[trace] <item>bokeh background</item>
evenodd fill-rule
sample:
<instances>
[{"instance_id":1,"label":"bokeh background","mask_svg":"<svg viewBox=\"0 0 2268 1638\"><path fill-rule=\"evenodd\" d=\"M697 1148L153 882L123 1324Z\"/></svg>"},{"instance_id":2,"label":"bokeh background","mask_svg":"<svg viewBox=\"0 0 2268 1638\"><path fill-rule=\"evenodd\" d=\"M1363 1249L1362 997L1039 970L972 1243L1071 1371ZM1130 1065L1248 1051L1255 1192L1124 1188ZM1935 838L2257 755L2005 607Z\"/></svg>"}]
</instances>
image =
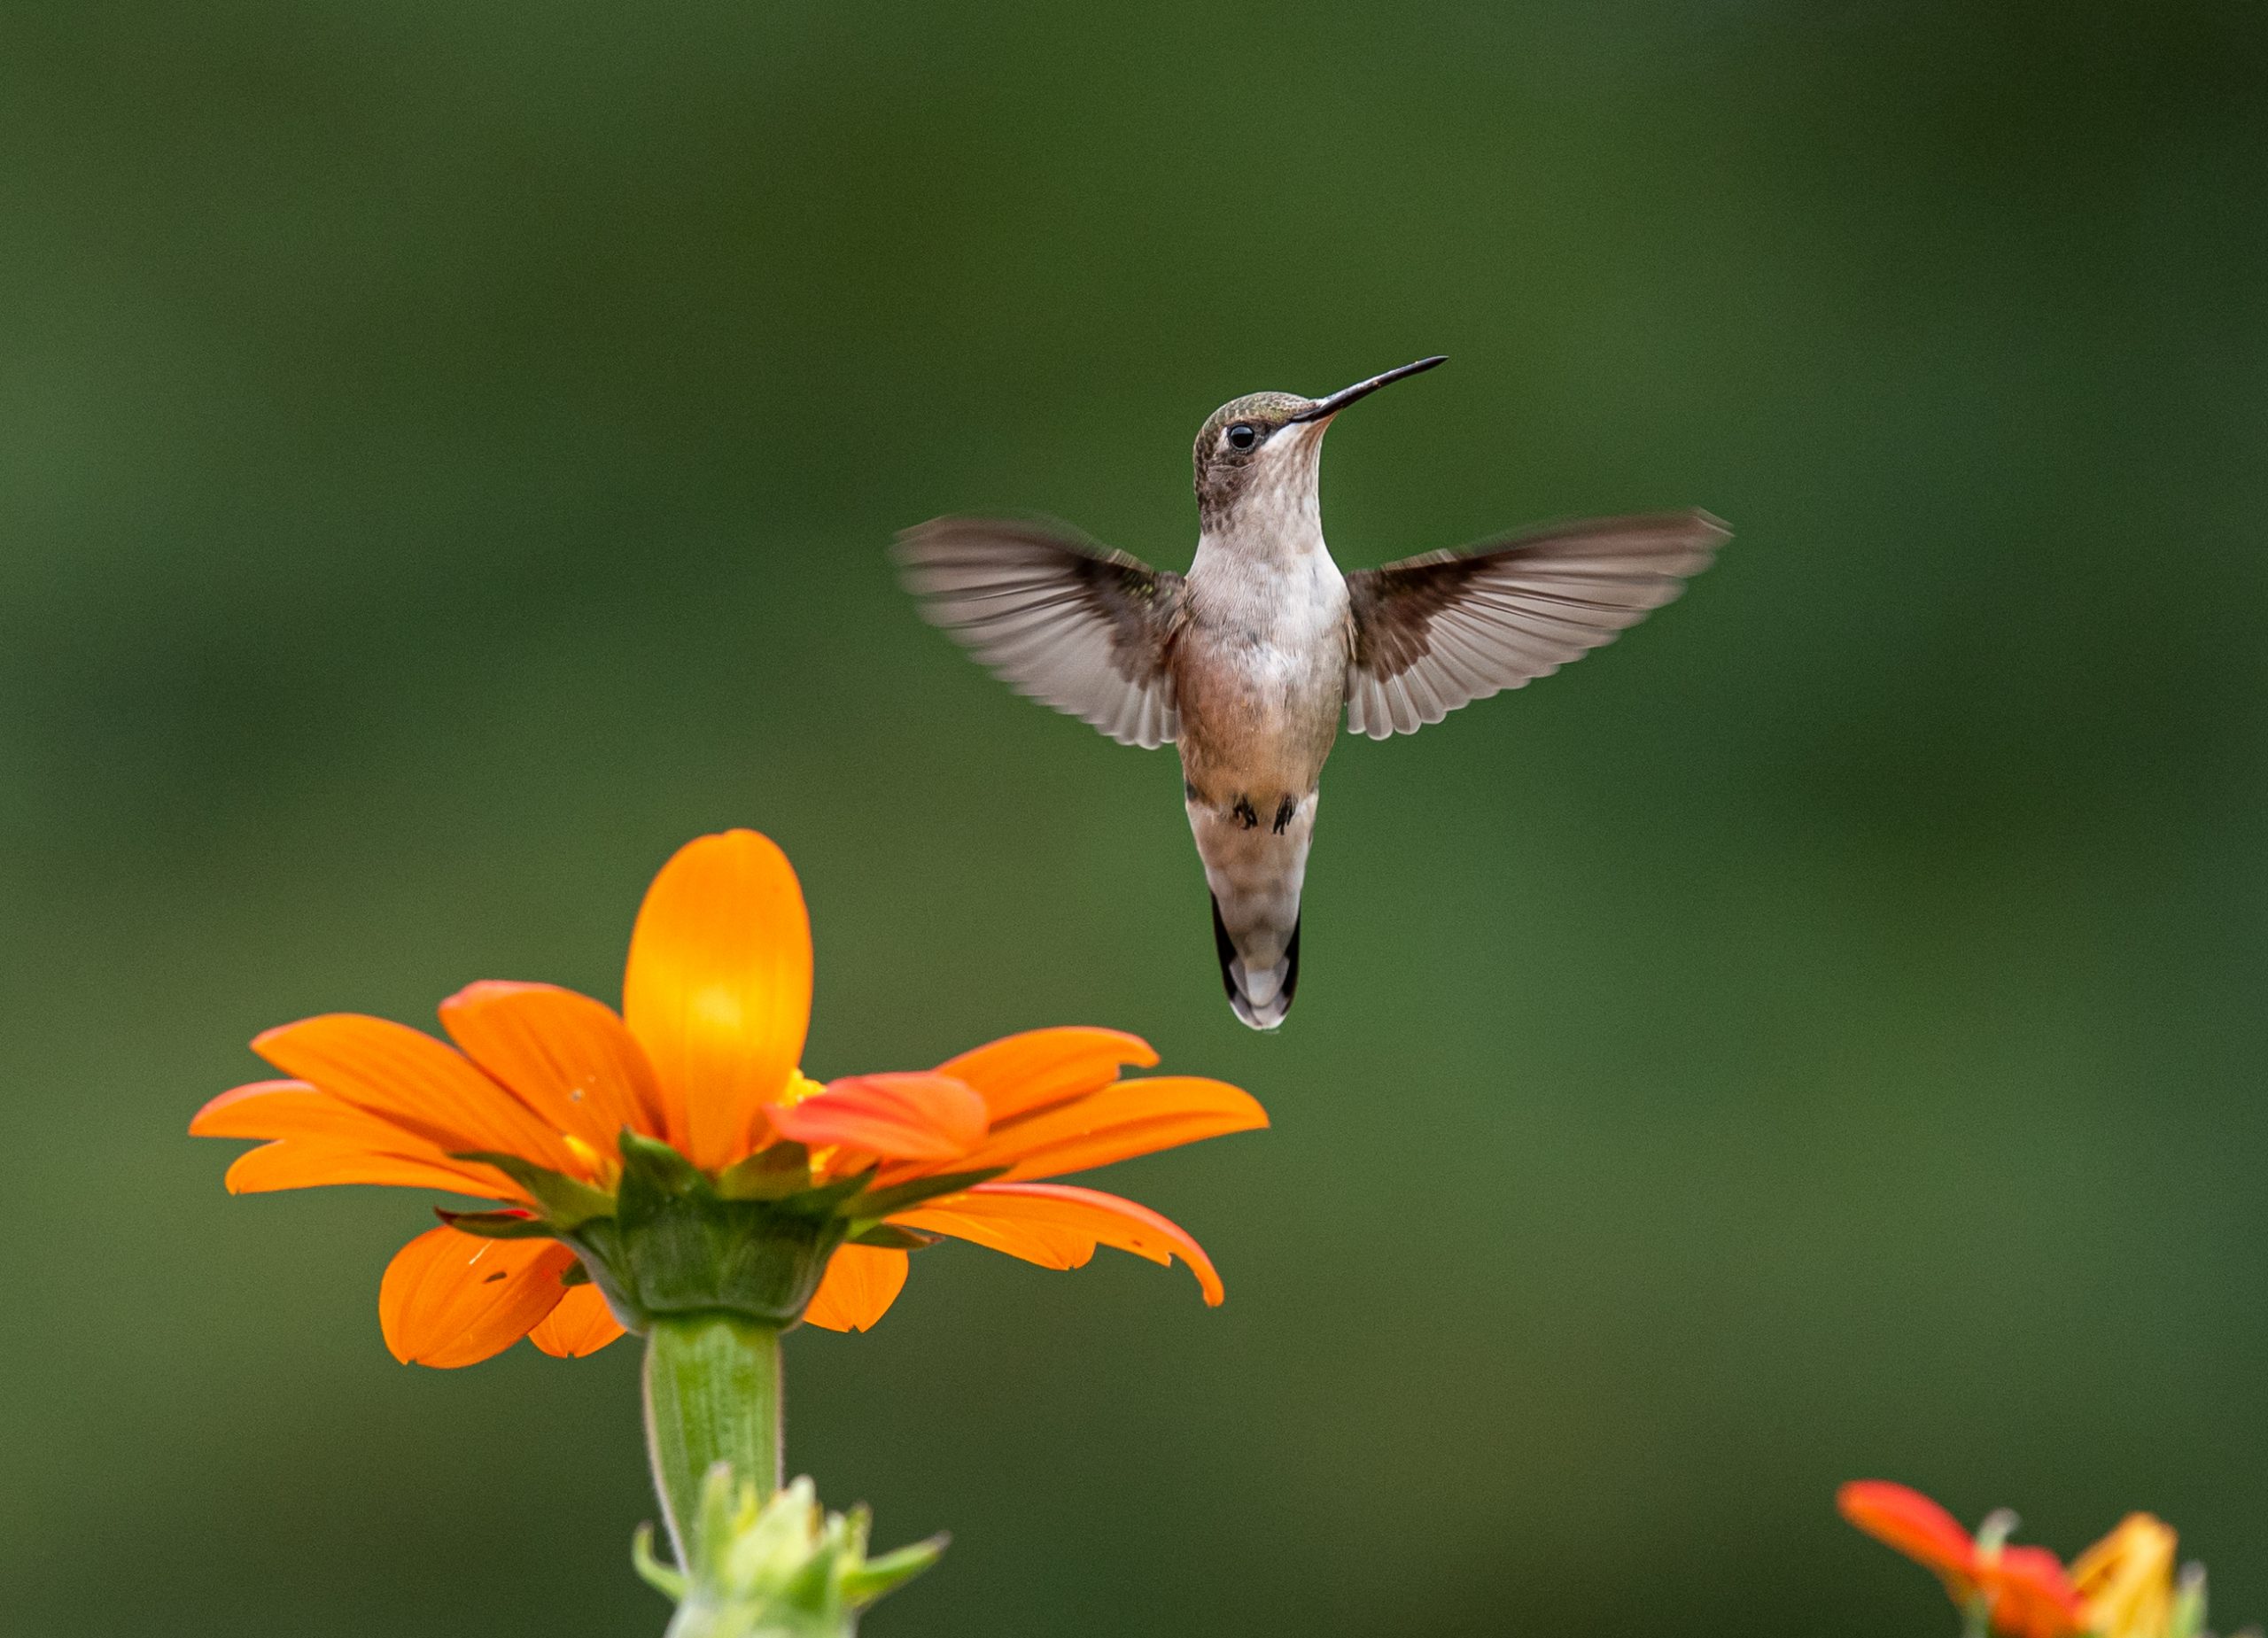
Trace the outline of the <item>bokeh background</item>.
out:
<instances>
[{"instance_id":1,"label":"bokeh background","mask_svg":"<svg viewBox=\"0 0 2268 1638\"><path fill-rule=\"evenodd\" d=\"M2214 1569L2223 1626L2268 1614L2267 571L2259 531L2268 400L2268 33L2257 6L1685 0L1293 7L89 0L0 12L0 1073L10 1149L0 1400L0 1627L31 1635L653 1634L665 1614L625 1563L644 1492L631 1346L571 1365L526 1350L456 1374L398 1367L377 1334L378 1271L427 1207L398 1191L225 1198L226 1146L182 1136L200 1100L260 1071L242 1044L264 1025L341 1006L413 1020L476 976L552 979L611 998L637 896L670 849L702 829L752 823L789 849L817 919L816 1074L918 1064L1021 1026L1108 1021L1262 1094L1279 1124L1117 1175L1208 1243L1231 1297L1208 1312L1186 1276L1107 1254L1078 1276L943 1248L874 1334L790 1339L791 1459L897 1541L951 1527L946 1566L872 1619L888 1635L1950 1632L1935 1586L1832 1517L1838 1479L1902 1478L2070 1553L2136 1505L2165 1513ZM1682 603L1558 679L1333 761L1311 880L1301 1005L1279 1039L1247 1035L1223 1005L1173 767L1015 698L918 621L883 560L893 530L945 509L1038 508L1176 568L1194 540L1187 441L1217 402L1263 386L1318 392L1433 350L1454 362L1348 415L1324 465L1330 534L1351 567L1551 516L1699 503L1739 536Z\"/></svg>"}]
</instances>

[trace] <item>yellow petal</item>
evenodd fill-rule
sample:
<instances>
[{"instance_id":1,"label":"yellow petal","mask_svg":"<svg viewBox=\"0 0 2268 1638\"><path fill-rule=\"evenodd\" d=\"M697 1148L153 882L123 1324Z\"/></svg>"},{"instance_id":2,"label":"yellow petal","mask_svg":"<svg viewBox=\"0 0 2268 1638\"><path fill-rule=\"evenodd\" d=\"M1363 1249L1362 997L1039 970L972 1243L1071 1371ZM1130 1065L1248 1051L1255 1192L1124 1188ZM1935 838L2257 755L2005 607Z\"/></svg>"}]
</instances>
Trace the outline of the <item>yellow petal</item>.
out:
<instances>
[{"instance_id":1,"label":"yellow petal","mask_svg":"<svg viewBox=\"0 0 2268 1638\"><path fill-rule=\"evenodd\" d=\"M2178 1537L2171 1528L2150 1514L2135 1511L2071 1564L2070 1579L2083 1603L2087 1630L2101 1638L2165 1638L2171 1619Z\"/></svg>"}]
</instances>

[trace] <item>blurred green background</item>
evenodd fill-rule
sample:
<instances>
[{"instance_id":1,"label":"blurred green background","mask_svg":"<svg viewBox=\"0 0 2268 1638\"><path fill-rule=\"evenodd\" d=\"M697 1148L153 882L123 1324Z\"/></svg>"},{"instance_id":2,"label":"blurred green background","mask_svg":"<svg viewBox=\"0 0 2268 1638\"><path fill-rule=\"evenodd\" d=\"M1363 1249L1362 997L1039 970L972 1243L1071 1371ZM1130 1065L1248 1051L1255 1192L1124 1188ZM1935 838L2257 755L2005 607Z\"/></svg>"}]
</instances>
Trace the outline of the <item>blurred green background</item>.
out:
<instances>
[{"instance_id":1,"label":"blurred green background","mask_svg":"<svg viewBox=\"0 0 2268 1638\"><path fill-rule=\"evenodd\" d=\"M2071 1553L2136 1505L2165 1513L2214 1569L2223 1626L2268 1614L2268 659L2260 513L2268 399L2268 25L2257 5L1676 3L1246 7L83 1L0 12L0 1080L12 1150L0 1377L0 1628L26 1634L627 1634L664 1624L625 1560L645 1494L630 1346L571 1365L526 1350L457 1374L396 1366L377 1334L378 1272L428 1205L400 1191L225 1198L226 1146L182 1136L199 1101L261 1071L242 1044L264 1025L342 1006L414 1021L473 977L553 979L612 999L637 897L669 850L703 828L757 825L799 865L818 928L814 1074L920 1064L1017 1027L1107 1021L1260 1093L1278 1126L1115 1174L1205 1239L1231 1292L1212 1313L1186 1277L1110 1254L1077 1276L944 1248L874 1334L790 1339L790 1458L896 1542L951 1526L946 1566L873 1618L889 1634L1949 1633L1935 1586L1834 1519L1838 1479L1898 1477ZM1012 696L919 621L883 561L894 529L946 509L1038 508L1175 568L1194 541L1187 443L1216 403L1259 387L1319 392L1433 350L1453 363L1348 415L1324 463L1330 534L1352 567L1560 515L1705 504L1739 537L1682 603L1561 678L1333 761L1310 885L1301 1005L1280 1039L1247 1034L1224 1006L1173 767Z\"/></svg>"}]
</instances>

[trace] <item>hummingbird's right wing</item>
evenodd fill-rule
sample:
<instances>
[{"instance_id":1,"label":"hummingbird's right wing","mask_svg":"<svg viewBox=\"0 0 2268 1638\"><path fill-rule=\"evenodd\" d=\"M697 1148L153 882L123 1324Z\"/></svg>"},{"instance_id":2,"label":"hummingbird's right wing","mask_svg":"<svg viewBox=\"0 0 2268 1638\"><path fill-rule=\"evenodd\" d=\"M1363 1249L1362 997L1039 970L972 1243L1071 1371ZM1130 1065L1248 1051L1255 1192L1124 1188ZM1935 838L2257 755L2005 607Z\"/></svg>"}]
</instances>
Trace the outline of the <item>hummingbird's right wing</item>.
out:
<instances>
[{"instance_id":1,"label":"hummingbird's right wing","mask_svg":"<svg viewBox=\"0 0 2268 1638\"><path fill-rule=\"evenodd\" d=\"M1346 687L1348 730L1380 740L1435 722L1460 705L1551 673L1679 595L1685 579L1706 567L1729 532L1719 519L1694 511L1591 520L1543 528L1497 547L1464 553L1439 552L1348 575L1355 640Z\"/></svg>"},{"instance_id":2,"label":"hummingbird's right wing","mask_svg":"<svg viewBox=\"0 0 2268 1638\"><path fill-rule=\"evenodd\" d=\"M1021 520L945 516L902 532L896 555L909 589L922 600L923 612L1017 690L1091 724L1118 741L1150 749L1175 740L1180 725L1165 652L1184 594L1182 576L1153 569L1128 555L1091 545L1058 526Z\"/></svg>"}]
</instances>

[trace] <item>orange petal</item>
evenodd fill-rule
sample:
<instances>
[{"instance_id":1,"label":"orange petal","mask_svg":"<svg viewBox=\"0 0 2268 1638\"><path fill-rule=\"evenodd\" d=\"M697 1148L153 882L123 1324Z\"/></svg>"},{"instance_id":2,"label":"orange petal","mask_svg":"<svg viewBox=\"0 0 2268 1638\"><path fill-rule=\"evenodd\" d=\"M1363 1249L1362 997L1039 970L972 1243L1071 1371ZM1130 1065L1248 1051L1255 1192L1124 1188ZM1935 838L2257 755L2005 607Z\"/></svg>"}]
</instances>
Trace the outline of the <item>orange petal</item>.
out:
<instances>
[{"instance_id":1,"label":"orange petal","mask_svg":"<svg viewBox=\"0 0 2268 1638\"><path fill-rule=\"evenodd\" d=\"M446 1159L446 1150L389 1119L369 1113L299 1081L271 1081L238 1087L209 1101L190 1122L190 1133L200 1137L281 1138L307 1137L343 1144L360 1144Z\"/></svg>"},{"instance_id":2,"label":"orange petal","mask_svg":"<svg viewBox=\"0 0 2268 1638\"><path fill-rule=\"evenodd\" d=\"M488 1167L453 1161L436 1145L300 1082L276 1081L240 1087L214 1098L190 1123L192 1136L288 1139L242 1155L229 1171L229 1187L236 1193L351 1182L388 1183L512 1199L524 1198L517 1188ZM333 1174L351 1166L357 1156L368 1157L384 1176L357 1176Z\"/></svg>"},{"instance_id":3,"label":"orange petal","mask_svg":"<svg viewBox=\"0 0 2268 1638\"><path fill-rule=\"evenodd\" d=\"M1992 1626L2012 1638L2074 1638L2085 1630L2081 1602L2055 1555L2038 1546L2004 1547L1993 1562L1977 1564L1977 1582L1992 1595Z\"/></svg>"},{"instance_id":4,"label":"orange petal","mask_svg":"<svg viewBox=\"0 0 2268 1638\"><path fill-rule=\"evenodd\" d=\"M1098 1191L1060 1184L985 1184L933 1203L933 1208L1003 1224L1044 1225L1068 1230L1169 1266L1177 1254L1186 1262L1197 1278L1208 1307L1222 1303L1225 1290L1210 1260L1190 1235L1163 1216L1130 1200Z\"/></svg>"},{"instance_id":5,"label":"orange petal","mask_svg":"<svg viewBox=\"0 0 2268 1638\"><path fill-rule=\"evenodd\" d=\"M319 1127L328 1133L332 1112L369 1119L302 1081L271 1080L238 1086L213 1098L194 1114L188 1129L190 1136L271 1138L305 1134Z\"/></svg>"},{"instance_id":6,"label":"orange petal","mask_svg":"<svg viewBox=\"0 0 2268 1638\"><path fill-rule=\"evenodd\" d=\"M1857 1528L1964 1588L1973 1580L1977 1555L1972 1537L1941 1505L1907 1487L1885 1481L1851 1481L1839 1487L1837 1498L1838 1511Z\"/></svg>"},{"instance_id":7,"label":"orange petal","mask_svg":"<svg viewBox=\"0 0 2268 1638\"><path fill-rule=\"evenodd\" d=\"M1052 1223L1005 1219L947 1207L927 1205L892 1215L890 1223L928 1232L947 1235L1050 1269L1068 1269L1082 1267L1091 1261L1097 1245L1092 1237Z\"/></svg>"},{"instance_id":8,"label":"orange petal","mask_svg":"<svg viewBox=\"0 0 2268 1638\"><path fill-rule=\"evenodd\" d=\"M530 1339L540 1351L555 1357L578 1358L594 1353L626 1334L595 1286L586 1285L569 1287L556 1307L528 1332Z\"/></svg>"},{"instance_id":9,"label":"orange petal","mask_svg":"<svg viewBox=\"0 0 2268 1638\"><path fill-rule=\"evenodd\" d=\"M624 1016L655 1070L669 1138L701 1168L718 1168L743 1157L764 1107L783 1087L800 1058L810 1013L812 959L808 915L793 869L776 844L752 831L736 830L689 842L664 866L647 892L633 930L625 983Z\"/></svg>"},{"instance_id":10,"label":"orange petal","mask_svg":"<svg viewBox=\"0 0 2268 1638\"><path fill-rule=\"evenodd\" d=\"M662 1135L659 1094L643 1052L610 1007L573 991L550 985L485 981L470 986L441 1005L440 1021L463 1052L562 1131L573 1133L603 1153L614 1153L618 1133L625 1127L648 1136Z\"/></svg>"},{"instance_id":11,"label":"orange petal","mask_svg":"<svg viewBox=\"0 0 2268 1638\"><path fill-rule=\"evenodd\" d=\"M378 1300L382 1327L389 1349L401 1361L448 1369L475 1363L507 1348L547 1316L567 1293L559 1277L575 1260L573 1252L555 1241L533 1239L503 1241L477 1238L444 1226L423 1233L399 1251L385 1271Z\"/></svg>"},{"instance_id":12,"label":"orange petal","mask_svg":"<svg viewBox=\"0 0 2268 1638\"><path fill-rule=\"evenodd\" d=\"M354 1106L400 1126L449 1153L487 1151L512 1153L554 1170L573 1171L576 1161L558 1131L455 1051L428 1036L390 1021L355 1014L330 1014L270 1029L254 1039L253 1049L281 1069Z\"/></svg>"},{"instance_id":13,"label":"orange petal","mask_svg":"<svg viewBox=\"0 0 2268 1638\"><path fill-rule=\"evenodd\" d=\"M964 1053L938 1067L937 1073L953 1076L975 1089L984 1098L994 1123L1100 1089L1116 1080L1122 1067L1154 1067L1159 1057L1146 1041L1124 1032L1089 1027L1060 1027L1014 1034Z\"/></svg>"},{"instance_id":14,"label":"orange petal","mask_svg":"<svg viewBox=\"0 0 2268 1638\"><path fill-rule=\"evenodd\" d=\"M983 1098L961 1082L940 1074L879 1074L836 1080L819 1092L790 1106L775 1106L769 1113L770 1124L782 1136L812 1146L841 1145L893 1160L951 1161L969 1153L986 1137L987 1115Z\"/></svg>"},{"instance_id":15,"label":"orange petal","mask_svg":"<svg viewBox=\"0 0 2268 1638\"><path fill-rule=\"evenodd\" d=\"M377 1184L431 1189L503 1201L524 1202L527 1197L514 1184L486 1167L446 1161L439 1161L311 1138L294 1138L268 1143L238 1156L225 1174L224 1185L233 1194L341 1184Z\"/></svg>"},{"instance_id":16,"label":"orange petal","mask_svg":"<svg viewBox=\"0 0 2268 1638\"><path fill-rule=\"evenodd\" d=\"M844 1244L835 1252L818 1290L803 1315L806 1321L821 1328L840 1331L869 1330L892 1305L907 1279L909 1256L904 1251Z\"/></svg>"},{"instance_id":17,"label":"orange petal","mask_svg":"<svg viewBox=\"0 0 2268 1638\"><path fill-rule=\"evenodd\" d=\"M1017 1119L993 1131L986 1143L965 1157L968 1167L1010 1166L1010 1179L1043 1177L1092 1168L1232 1132L1267 1127L1266 1112L1247 1092L1226 1083L1193 1076L1120 1082L1088 1097Z\"/></svg>"}]
</instances>

